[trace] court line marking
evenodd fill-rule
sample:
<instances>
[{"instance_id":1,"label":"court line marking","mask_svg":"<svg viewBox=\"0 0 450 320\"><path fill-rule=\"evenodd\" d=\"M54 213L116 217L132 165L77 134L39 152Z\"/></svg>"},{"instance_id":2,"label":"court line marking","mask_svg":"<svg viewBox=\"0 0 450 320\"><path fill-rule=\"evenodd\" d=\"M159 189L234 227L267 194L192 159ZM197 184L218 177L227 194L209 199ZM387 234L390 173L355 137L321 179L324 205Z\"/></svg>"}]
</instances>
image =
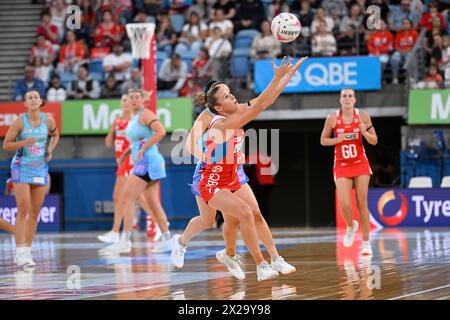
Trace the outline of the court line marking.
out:
<instances>
[{"instance_id":1,"label":"court line marking","mask_svg":"<svg viewBox=\"0 0 450 320\"><path fill-rule=\"evenodd\" d=\"M446 288L450 287L450 284L447 285L438 287L437 287L430 289L417 292L404 295L388 299L389 300L396 300L416 295L430 292Z\"/></svg>"}]
</instances>

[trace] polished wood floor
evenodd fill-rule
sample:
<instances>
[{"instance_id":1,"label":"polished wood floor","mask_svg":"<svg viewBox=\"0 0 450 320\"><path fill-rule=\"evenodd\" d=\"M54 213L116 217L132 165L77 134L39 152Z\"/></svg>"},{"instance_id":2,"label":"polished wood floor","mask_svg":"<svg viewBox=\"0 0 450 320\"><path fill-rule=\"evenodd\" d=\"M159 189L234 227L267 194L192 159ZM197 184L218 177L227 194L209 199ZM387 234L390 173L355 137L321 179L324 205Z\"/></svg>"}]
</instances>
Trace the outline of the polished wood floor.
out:
<instances>
[{"instance_id":1,"label":"polished wood floor","mask_svg":"<svg viewBox=\"0 0 450 320\"><path fill-rule=\"evenodd\" d=\"M206 232L196 238L188 249L184 268L180 270L170 265L170 254L155 254L151 252L152 244L146 241L144 234L135 234L132 254L120 256L105 256L98 253L105 246L96 240L97 233L66 233L38 234L32 251L37 265L35 270L20 270L13 264L14 242L11 236L0 233L0 299L177 299L222 299L373 299L450 299L450 228L431 228L426 229L386 229L373 234L373 257L369 259L359 255L360 237L350 249L342 248L342 235L333 229L274 229L273 233L281 255L298 269L296 273L263 282L256 282L256 269L242 242L238 241L238 250L243 256L246 279L242 281L233 278L215 258L215 252L224 247L220 233L216 231Z\"/></svg>"}]
</instances>

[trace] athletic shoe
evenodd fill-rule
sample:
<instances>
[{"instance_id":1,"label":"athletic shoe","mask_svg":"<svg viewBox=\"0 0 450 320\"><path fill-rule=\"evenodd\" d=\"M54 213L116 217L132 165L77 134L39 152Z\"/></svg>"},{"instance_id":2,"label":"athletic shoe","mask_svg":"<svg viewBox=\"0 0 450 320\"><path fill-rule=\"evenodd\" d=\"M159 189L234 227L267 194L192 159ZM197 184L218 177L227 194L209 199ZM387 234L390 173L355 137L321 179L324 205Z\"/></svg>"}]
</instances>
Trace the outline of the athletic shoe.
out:
<instances>
[{"instance_id":1,"label":"athletic shoe","mask_svg":"<svg viewBox=\"0 0 450 320\"><path fill-rule=\"evenodd\" d=\"M98 236L97 238L102 242L107 243L115 243L119 242L119 233L117 233L113 231L110 231L106 233Z\"/></svg>"},{"instance_id":2,"label":"athletic shoe","mask_svg":"<svg viewBox=\"0 0 450 320\"><path fill-rule=\"evenodd\" d=\"M172 239L168 239L166 240L161 240L155 243L154 242L154 247L152 251L154 253L159 253L170 252L172 249Z\"/></svg>"},{"instance_id":3,"label":"athletic shoe","mask_svg":"<svg viewBox=\"0 0 450 320\"><path fill-rule=\"evenodd\" d=\"M179 268L182 268L184 264L184 258L186 251L186 246L184 246L179 243L179 239L181 238L181 235L177 234L171 238L172 243L171 258L174 265Z\"/></svg>"},{"instance_id":4,"label":"athletic shoe","mask_svg":"<svg viewBox=\"0 0 450 320\"><path fill-rule=\"evenodd\" d=\"M216 252L216 257L219 262L227 267L228 271L236 278L240 280L246 279L245 278L245 274L241 268L242 263L240 259L240 257L237 253L234 257L227 256L225 248L223 250Z\"/></svg>"},{"instance_id":5,"label":"athletic shoe","mask_svg":"<svg viewBox=\"0 0 450 320\"><path fill-rule=\"evenodd\" d=\"M347 227L343 242L344 247L348 247L352 246L356 232L358 229L359 224L358 223L356 220L353 220L353 227Z\"/></svg>"},{"instance_id":6,"label":"athletic shoe","mask_svg":"<svg viewBox=\"0 0 450 320\"><path fill-rule=\"evenodd\" d=\"M131 241L127 241L121 240L117 242L112 244L112 245L106 247L105 250L109 251L112 253L118 254L129 253L131 252Z\"/></svg>"},{"instance_id":7,"label":"athletic shoe","mask_svg":"<svg viewBox=\"0 0 450 320\"><path fill-rule=\"evenodd\" d=\"M162 236L162 234L161 230L157 224L155 224L155 233L153 237L153 241L156 242L160 241Z\"/></svg>"},{"instance_id":8,"label":"athletic shoe","mask_svg":"<svg viewBox=\"0 0 450 320\"><path fill-rule=\"evenodd\" d=\"M296 268L290 264L286 262L285 261L283 257L279 256L276 259L271 261L271 265L272 269L284 275L289 274L296 271Z\"/></svg>"},{"instance_id":9,"label":"athletic shoe","mask_svg":"<svg viewBox=\"0 0 450 320\"><path fill-rule=\"evenodd\" d=\"M266 280L273 279L279 276L278 272L272 269L270 265L269 265L267 261L264 261L257 266L257 279L258 281L262 281Z\"/></svg>"},{"instance_id":10,"label":"athletic shoe","mask_svg":"<svg viewBox=\"0 0 450 320\"><path fill-rule=\"evenodd\" d=\"M25 249L25 256L27 260L27 266L30 267L34 267L36 265L34 261L33 260L31 249L31 247L26 246Z\"/></svg>"},{"instance_id":11,"label":"athletic shoe","mask_svg":"<svg viewBox=\"0 0 450 320\"><path fill-rule=\"evenodd\" d=\"M363 241L362 248L362 255L371 256L373 255L373 253L370 241Z\"/></svg>"},{"instance_id":12,"label":"athletic shoe","mask_svg":"<svg viewBox=\"0 0 450 320\"><path fill-rule=\"evenodd\" d=\"M28 254L28 250L27 247L20 246L22 247L17 247L15 256L14 261L19 267L34 267L35 265L34 261L30 257Z\"/></svg>"}]
</instances>

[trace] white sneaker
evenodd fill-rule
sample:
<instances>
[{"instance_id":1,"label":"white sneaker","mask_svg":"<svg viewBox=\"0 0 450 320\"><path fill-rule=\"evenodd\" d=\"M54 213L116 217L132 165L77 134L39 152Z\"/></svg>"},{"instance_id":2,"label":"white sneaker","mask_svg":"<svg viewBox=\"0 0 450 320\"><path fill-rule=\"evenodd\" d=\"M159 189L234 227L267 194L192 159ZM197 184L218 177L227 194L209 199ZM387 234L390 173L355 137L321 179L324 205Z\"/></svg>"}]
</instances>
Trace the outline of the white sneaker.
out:
<instances>
[{"instance_id":1,"label":"white sneaker","mask_svg":"<svg viewBox=\"0 0 450 320\"><path fill-rule=\"evenodd\" d=\"M344 247L348 247L352 246L354 239L354 237L359 226L358 222L355 220L353 220L353 227L347 227L345 235L343 241Z\"/></svg>"},{"instance_id":2,"label":"white sneaker","mask_svg":"<svg viewBox=\"0 0 450 320\"><path fill-rule=\"evenodd\" d=\"M361 250L362 255L371 256L373 255L373 253L370 241L363 241L362 248L362 252Z\"/></svg>"},{"instance_id":3,"label":"white sneaker","mask_svg":"<svg viewBox=\"0 0 450 320\"><path fill-rule=\"evenodd\" d=\"M115 243L119 242L119 233L117 233L113 231L110 231L106 233L98 236L97 238L102 242L107 243Z\"/></svg>"},{"instance_id":4,"label":"white sneaker","mask_svg":"<svg viewBox=\"0 0 450 320\"><path fill-rule=\"evenodd\" d=\"M296 271L296 268L285 261L283 257L279 256L274 260L272 260L271 264L271 268L276 271L281 273L284 275L289 274Z\"/></svg>"},{"instance_id":5,"label":"white sneaker","mask_svg":"<svg viewBox=\"0 0 450 320\"><path fill-rule=\"evenodd\" d=\"M33 259L31 251L31 247L24 247L25 249L25 255L27 262L27 266L30 267L34 267L36 265Z\"/></svg>"},{"instance_id":6,"label":"white sneaker","mask_svg":"<svg viewBox=\"0 0 450 320\"><path fill-rule=\"evenodd\" d=\"M258 281L262 281L266 280L273 279L279 276L278 272L272 269L270 265L269 265L267 261L265 261L263 262L257 266L257 279Z\"/></svg>"},{"instance_id":7,"label":"white sneaker","mask_svg":"<svg viewBox=\"0 0 450 320\"><path fill-rule=\"evenodd\" d=\"M179 240L181 237L181 235L177 234L171 238L172 243L171 258L174 265L179 268L182 268L184 264L184 258L186 251L186 247L180 244Z\"/></svg>"},{"instance_id":8,"label":"white sneaker","mask_svg":"<svg viewBox=\"0 0 450 320\"><path fill-rule=\"evenodd\" d=\"M172 250L172 239L167 239L169 240L161 240L155 243L153 248L152 253L161 253L168 252Z\"/></svg>"},{"instance_id":9,"label":"white sneaker","mask_svg":"<svg viewBox=\"0 0 450 320\"><path fill-rule=\"evenodd\" d=\"M16 249L16 253L14 259L14 263L15 263L20 267L24 266L27 264L27 260L25 252L25 247L17 247Z\"/></svg>"},{"instance_id":10,"label":"white sneaker","mask_svg":"<svg viewBox=\"0 0 450 320\"><path fill-rule=\"evenodd\" d=\"M246 279L245 278L245 274L241 268L242 263L240 259L240 257L237 253L234 257L227 256L225 248L223 250L216 252L216 257L219 262L227 267L228 271L236 278L240 280Z\"/></svg>"},{"instance_id":11,"label":"white sneaker","mask_svg":"<svg viewBox=\"0 0 450 320\"><path fill-rule=\"evenodd\" d=\"M110 252L115 254L130 253L131 251L131 241L127 241L121 240L117 242L112 244L112 245L106 247L105 250L110 251Z\"/></svg>"}]
</instances>

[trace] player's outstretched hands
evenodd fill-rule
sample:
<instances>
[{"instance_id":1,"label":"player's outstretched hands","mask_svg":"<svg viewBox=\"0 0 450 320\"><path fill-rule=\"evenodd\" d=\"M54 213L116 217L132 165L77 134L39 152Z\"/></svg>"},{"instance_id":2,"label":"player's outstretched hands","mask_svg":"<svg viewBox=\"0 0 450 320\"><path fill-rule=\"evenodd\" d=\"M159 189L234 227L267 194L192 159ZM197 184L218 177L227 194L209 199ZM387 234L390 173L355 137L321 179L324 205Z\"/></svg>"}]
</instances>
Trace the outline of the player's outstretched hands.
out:
<instances>
[{"instance_id":1,"label":"player's outstretched hands","mask_svg":"<svg viewBox=\"0 0 450 320\"><path fill-rule=\"evenodd\" d=\"M274 72L274 78L282 79L284 75L288 72L291 66L293 59L291 58L286 62L287 57L285 55L282 60L281 65L277 67L274 61L271 62Z\"/></svg>"}]
</instances>

